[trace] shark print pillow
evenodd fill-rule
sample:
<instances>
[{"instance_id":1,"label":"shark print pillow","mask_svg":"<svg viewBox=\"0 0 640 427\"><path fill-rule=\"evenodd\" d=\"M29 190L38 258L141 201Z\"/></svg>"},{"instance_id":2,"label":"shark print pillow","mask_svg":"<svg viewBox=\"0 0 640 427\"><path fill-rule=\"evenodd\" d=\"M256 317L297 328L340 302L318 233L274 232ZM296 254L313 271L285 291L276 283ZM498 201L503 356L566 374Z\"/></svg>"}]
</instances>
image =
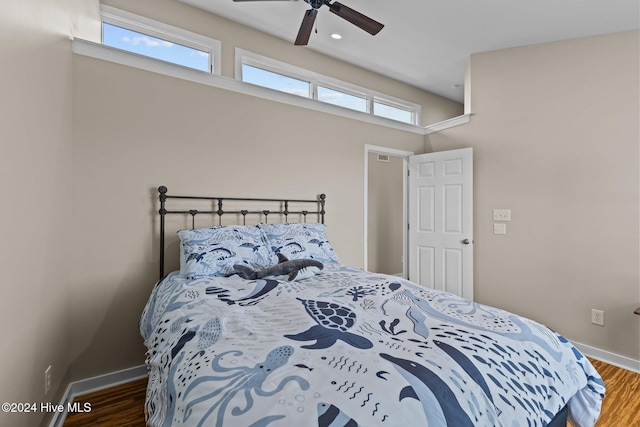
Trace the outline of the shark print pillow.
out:
<instances>
[{"instance_id":1,"label":"shark print pillow","mask_svg":"<svg viewBox=\"0 0 640 427\"><path fill-rule=\"evenodd\" d=\"M325 267L331 267L340 265L338 258L327 238L326 233L326 225L318 223L288 223L284 224L260 224L257 226L265 232L269 244L273 253L277 254L280 253L290 260L305 259L312 259L323 263Z\"/></svg>"},{"instance_id":2,"label":"shark print pillow","mask_svg":"<svg viewBox=\"0 0 640 427\"><path fill-rule=\"evenodd\" d=\"M233 266L238 264L255 269L262 269L278 263L277 256L271 252L264 232L256 226L215 226L213 227L181 231L177 233L181 242L181 275L188 278L192 278L204 276L229 276L236 273Z\"/></svg>"}]
</instances>

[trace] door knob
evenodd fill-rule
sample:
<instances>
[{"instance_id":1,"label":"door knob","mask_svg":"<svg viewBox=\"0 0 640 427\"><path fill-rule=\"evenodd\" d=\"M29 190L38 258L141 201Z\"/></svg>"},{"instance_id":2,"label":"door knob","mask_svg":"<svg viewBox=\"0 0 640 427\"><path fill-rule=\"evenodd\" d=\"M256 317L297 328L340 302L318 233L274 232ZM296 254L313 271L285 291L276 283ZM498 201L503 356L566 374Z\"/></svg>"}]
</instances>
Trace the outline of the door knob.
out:
<instances>
[{"instance_id":1,"label":"door knob","mask_svg":"<svg viewBox=\"0 0 640 427\"><path fill-rule=\"evenodd\" d=\"M472 242L468 239L465 239L460 242L465 245L468 245Z\"/></svg>"}]
</instances>

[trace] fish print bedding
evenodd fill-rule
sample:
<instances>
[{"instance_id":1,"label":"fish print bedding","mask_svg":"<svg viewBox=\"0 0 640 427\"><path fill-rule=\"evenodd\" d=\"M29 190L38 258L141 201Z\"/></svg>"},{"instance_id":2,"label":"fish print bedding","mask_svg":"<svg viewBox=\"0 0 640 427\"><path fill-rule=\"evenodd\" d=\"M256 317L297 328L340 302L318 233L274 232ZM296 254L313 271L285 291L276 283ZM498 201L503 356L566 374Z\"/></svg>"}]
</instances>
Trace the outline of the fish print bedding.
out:
<instances>
[{"instance_id":1,"label":"fish print bedding","mask_svg":"<svg viewBox=\"0 0 640 427\"><path fill-rule=\"evenodd\" d=\"M238 276L185 278L174 272L156 285L142 315L140 328L146 344L149 373L146 408L149 426L290 426L500 426L519 427L544 426L567 404L573 427L594 426L605 390L603 382L586 357L562 336L531 320L394 277L347 267L333 267L303 281L245 280Z\"/></svg>"}]
</instances>

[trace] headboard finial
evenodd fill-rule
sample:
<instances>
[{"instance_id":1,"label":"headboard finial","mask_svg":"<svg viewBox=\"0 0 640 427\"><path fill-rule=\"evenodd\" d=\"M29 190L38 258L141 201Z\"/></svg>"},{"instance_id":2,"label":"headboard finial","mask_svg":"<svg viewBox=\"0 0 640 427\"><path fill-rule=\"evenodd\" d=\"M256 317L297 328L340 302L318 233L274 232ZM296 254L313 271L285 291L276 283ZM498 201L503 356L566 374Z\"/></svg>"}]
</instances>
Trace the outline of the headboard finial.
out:
<instances>
[{"instance_id":1,"label":"headboard finial","mask_svg":"<svg viewBox=\"0 0 640 427\"><path fill-rule=\"evenodd\" d=\"M161 216L165 216L163 215L166 214L165 204L167 197L166 192L167 194L168 189L164 186L159 186L161 187L158 187L160 206L160 208L159 212Z\"/></svg>"},{"instance_id":2,"label":"headboard finial","mask_svg":"<svg viewBox=\"0 0 640 427\"><path fill-rule=\"evenodd\" d=\"M326 194L322 193L319 195L320 203L320 212L319 212L321 220L321 223L324 224L325 217L324 219L324 217L326 212L325 211Z\"/></svg>"}]
</instances>

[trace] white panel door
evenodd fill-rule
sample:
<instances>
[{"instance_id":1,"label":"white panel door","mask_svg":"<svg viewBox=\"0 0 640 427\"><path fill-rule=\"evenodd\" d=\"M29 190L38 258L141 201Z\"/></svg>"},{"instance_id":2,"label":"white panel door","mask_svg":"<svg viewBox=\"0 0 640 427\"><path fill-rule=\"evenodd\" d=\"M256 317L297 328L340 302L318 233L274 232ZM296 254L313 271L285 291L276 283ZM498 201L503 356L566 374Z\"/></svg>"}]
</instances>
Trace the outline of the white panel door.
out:
<instances>
[{"instance_id":1,"label":"white panel door","mask_svg":"<svg viewBox=\"0 0 640 427\"><path fill-rule=\"evenodd\" d=\"M446 291L473 301L473 152L471 148L409 156L409 269L409 279L424 286Z\"/></svg>"}]
</instances>

